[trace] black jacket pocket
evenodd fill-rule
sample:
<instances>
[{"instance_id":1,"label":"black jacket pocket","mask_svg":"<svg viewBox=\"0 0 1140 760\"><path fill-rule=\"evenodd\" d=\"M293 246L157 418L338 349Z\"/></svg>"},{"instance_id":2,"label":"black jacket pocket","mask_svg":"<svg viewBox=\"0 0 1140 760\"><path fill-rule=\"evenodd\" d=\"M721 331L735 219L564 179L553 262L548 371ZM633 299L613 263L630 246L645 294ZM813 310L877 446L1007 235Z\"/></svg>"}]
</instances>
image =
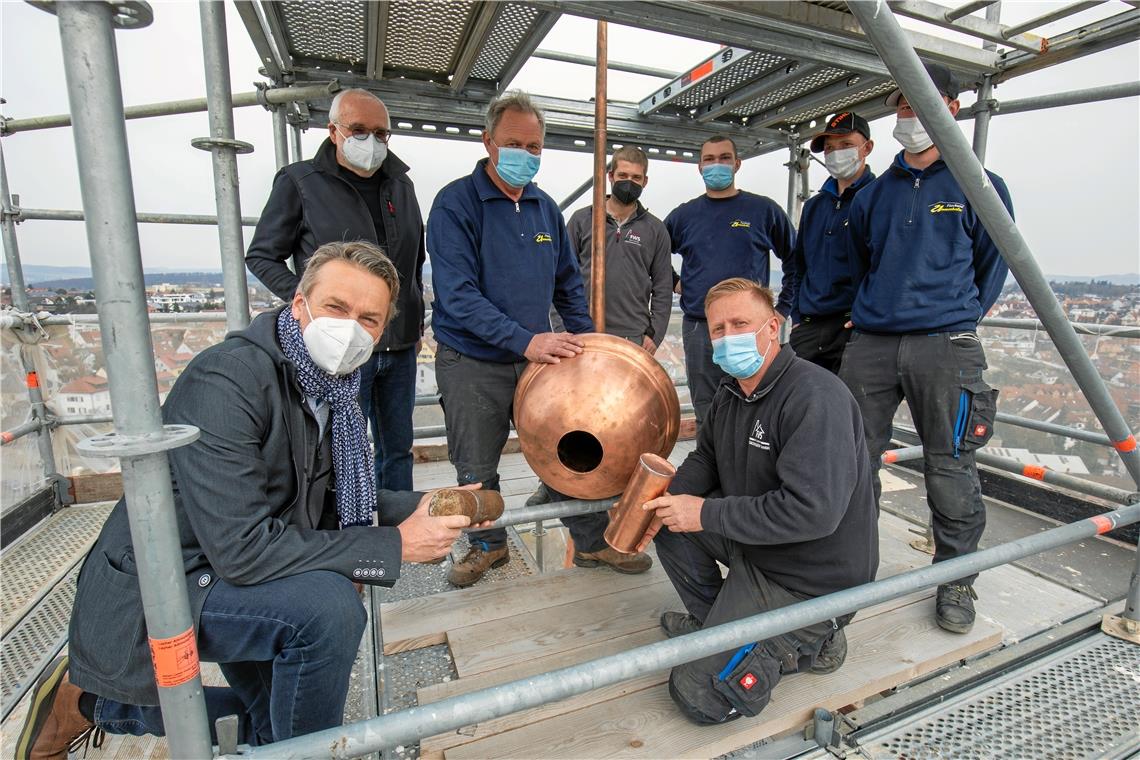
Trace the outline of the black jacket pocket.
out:
<instances>
[{"instance_id":1,"label":"black jacket pocket","mask_svg":"<svg viewBox=\"0 0 1140 760\"><path fill-rule=\"evenodd\" d=\"M955 437L955 451L973 451L985 445L992 438L999 392L982 381L963 384L962 393L964 398L960 425Z\"/></svg>"}]
</instances>

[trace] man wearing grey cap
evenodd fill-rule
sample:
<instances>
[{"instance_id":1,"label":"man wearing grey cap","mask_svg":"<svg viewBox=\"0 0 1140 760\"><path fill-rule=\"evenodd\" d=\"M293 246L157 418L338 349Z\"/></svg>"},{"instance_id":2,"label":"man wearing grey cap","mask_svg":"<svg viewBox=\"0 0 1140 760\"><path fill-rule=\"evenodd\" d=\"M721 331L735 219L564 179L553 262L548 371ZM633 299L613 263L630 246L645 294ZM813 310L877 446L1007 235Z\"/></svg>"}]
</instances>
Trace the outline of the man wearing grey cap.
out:
<instances>
[{"instance_id":1,"label":"man wearing grey cap","mask_svg":"<svg viewBox=\"0 0 1140 760\"><path fill-rule=\"evenodd\" d=\"M1000 295L1009 268L904 95L896 89L885 101L898 113L894 135L904 148L885 173L859 192L852 203L849 221L852 249L851 272L855 295L851 316L854 332L844 352L840 374L860 405L868 449L877 475L880 457L890 441L893 416L905 397L924 449L924 475L935 546L934 563L975 552L987 521L973 452L990 440L998 392L983 381L986 358L975 328ZM975 622L973 574L937 588L936 617L938 625L951 632L967 633ZM958 91L950 71L941 65L927 64L927 72L952 115L959 111ZM987 171L990 181L1012 215L1011 201L1003 179ZM877 476L873 482L877 495L882 491Z\"/></svg>"},{"instance_id":2,"label":"man wearing grey cap","mask_svg":"<svg viewBox=\"0 0 1140 760\"><path fill-rule=\"evenodd\" d=\"M843 351L851 334L850 315L855 293L850 274L851 239L847 232L848 218L854 195L876 178L865 162L874 145L870 138L870 127L866 120L853 112L840 112L828 119L826 128L810 142L812 153L824 152L824 163L830 176L818 193L804 204L793 251L798 279L792 304L790 345L799 357L838 374Z\"/></svg>"}]
</instances>

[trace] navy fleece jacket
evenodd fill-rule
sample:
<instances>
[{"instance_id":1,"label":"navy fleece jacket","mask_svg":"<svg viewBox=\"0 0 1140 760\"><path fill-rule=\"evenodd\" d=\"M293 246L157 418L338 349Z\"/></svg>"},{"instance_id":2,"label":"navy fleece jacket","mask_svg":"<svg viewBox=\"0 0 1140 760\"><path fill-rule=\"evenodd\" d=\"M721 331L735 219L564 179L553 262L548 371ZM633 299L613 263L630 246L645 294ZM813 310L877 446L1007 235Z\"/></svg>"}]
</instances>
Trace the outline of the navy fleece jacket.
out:
<instances>
[{"instance_id":1,"label":"navy fleece jacket","mask_svg":"<svg viewBox=\"0 0 1140 760\"><path fill-rule=\"evenodd\" d=\"M464 355L486 361L505 363L520 361L533 335L550 331L549 312L552 303L571 334L593 332L576 255L571 246L563 218L555 201L532 183L527 184L518 203L510 199L494 185L484 170L488 159L482 159L471 174L446 185L435 198L427 223L427 246L431 261L434 296L432 327L437 340Z\"/></svg>"},{"instance_id":2,"label":"navy fleece jacket","mask_svg":"<svg viewBox=\"0 0 1140 760\"><path fill-rule=\"evenodd\" d=\"M906 165L901 151L888 171L858 193L852 203L848 226L852 237L851 273L856 292L851 318L857 330L882 334L907 334L973 330L997 300L1009 269L946 164L940 159L922 171ZM1004 181L991 171L986 174L1012 216L1012 204Z\"/></svg>"},{"instance_id":3,"label":"navy fleece jacket","mask_svg":"<svg viewBox=\"0 0 1140 760\"><path fill-rule=\"evenodd\" d=\"M828 316L850 312L855 293L850 274L851 240L847 227L851 204L856 194L874 180L875 174L867 166L861 176L840 195L838 191L838 183L833 177L826 180L818 194L807 201L802 210L793 254L796 262L796 295L791 314L792 323L798 323L802 316Z\"/></svg>"}]
</instances>

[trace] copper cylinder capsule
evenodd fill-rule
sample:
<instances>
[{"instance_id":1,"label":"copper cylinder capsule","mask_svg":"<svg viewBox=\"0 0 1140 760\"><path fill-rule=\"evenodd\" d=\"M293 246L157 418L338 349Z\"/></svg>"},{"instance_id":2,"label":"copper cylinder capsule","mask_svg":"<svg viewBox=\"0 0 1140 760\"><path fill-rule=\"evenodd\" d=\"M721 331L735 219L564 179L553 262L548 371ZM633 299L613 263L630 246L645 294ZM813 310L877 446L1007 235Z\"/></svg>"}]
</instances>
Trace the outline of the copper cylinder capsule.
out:
<instances>
[{"instance_id":1,"label":"copper cylinder capsule","mask_svg":"<svg viewBox=\"0 0 1140 760\"><path fill-rule=\"evenodd\" d=\"M676 473L676 467L663 457L650 453L643 453L635 470L619 502L612 512L610 522L604 535L606 543L615 550L624 554L633 554L648 528L654 516L654 512L642 509L643 504L664 494Z\"/></svg>"},{"instance_id":2,"label":"copper cylinder capsule","mask_svg":"<svg viewBox=\"0 0 1140 760\"><path fill-rule=\"evenodd\" d=\"M429 514L433 516L464 515L468 516L472 524L499 519L504 510L504 502L500 492L493 490L441 489L433 494L429 504Z\"/></svg>"}]
</instances>

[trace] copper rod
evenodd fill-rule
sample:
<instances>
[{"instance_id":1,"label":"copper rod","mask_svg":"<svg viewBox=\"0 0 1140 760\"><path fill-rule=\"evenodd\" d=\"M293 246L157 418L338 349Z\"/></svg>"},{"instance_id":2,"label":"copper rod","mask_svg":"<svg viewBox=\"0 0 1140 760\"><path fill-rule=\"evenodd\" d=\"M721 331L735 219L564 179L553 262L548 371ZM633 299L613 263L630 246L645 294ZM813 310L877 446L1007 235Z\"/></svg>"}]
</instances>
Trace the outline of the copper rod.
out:
<instances>
[{"instance_id":1,"label":"copper rod","mask_svg":"<svg viewBox=\"0 0 1140 760\"><path fill-rule=\"evenodd\" d=\"M591 316L596 332L605 332L605 252L606 218L605 204L606 174L607 52L607 22L598 20L597 32L594 150L594 180L592 198L591 282L590 287Z\"/></svg>"},{"instance_id":2,"label":"copper rod","mask_svg":"<svg viewBox=\"0 0 1140 760\"><path fill-rule=\"evenodd\" d=\"M429 514L433 516L464 515L470 518L472 524L497 520L504 512L504 502L500 493L494 490L442 489L434 493L429 503Z\"/></svg>"},{"instance_id":3,"label":"copper rod","mask_svg":"<svg viewBox=\"0 0 1140 760\"><path fill-rule=\"evenodd\" d=\"M623 554L633 554L655 516L653 512L642 509L643 504L664 494L676 473L676 469L668 460L651 453L644 453L620 500L612 512L610 522L603 536L610 547Z\"/></svg>"}]
</instances>

